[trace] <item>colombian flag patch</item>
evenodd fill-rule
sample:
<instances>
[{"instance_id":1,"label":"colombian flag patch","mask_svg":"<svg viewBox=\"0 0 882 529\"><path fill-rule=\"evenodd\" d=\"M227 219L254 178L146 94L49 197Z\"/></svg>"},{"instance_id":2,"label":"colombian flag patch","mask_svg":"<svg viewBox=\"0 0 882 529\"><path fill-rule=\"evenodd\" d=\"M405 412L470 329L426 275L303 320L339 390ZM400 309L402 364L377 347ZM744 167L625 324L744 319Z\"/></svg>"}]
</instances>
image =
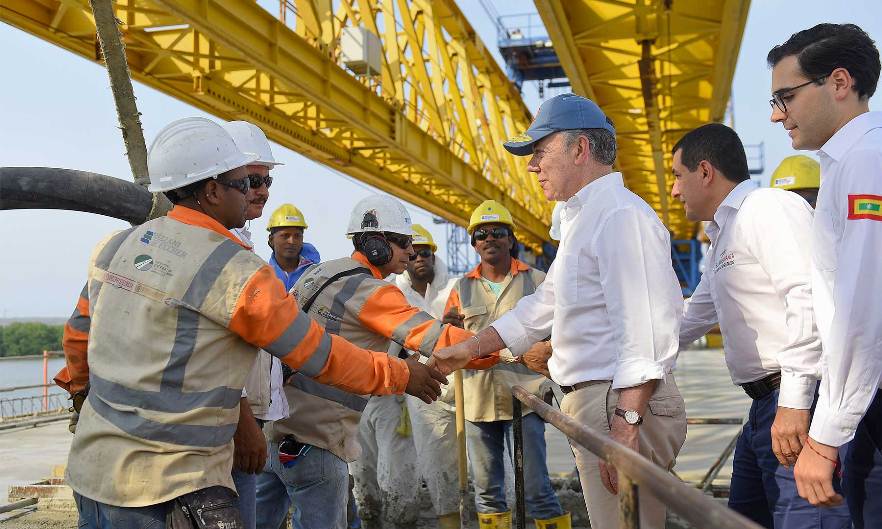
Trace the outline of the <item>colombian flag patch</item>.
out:
<instances>
[{"instance_id":1,"label":"colombian flag patch","mask_svg":"<svg viewBox=\"0 0 882 529\"><path fill-rule=\"evenodd\" d=\"M882 221L882 196L878 195L858 194L858 195L848 195L849 202L848 219L851 220L866 219L878 221Z\"/></svg>"}]
</instances>

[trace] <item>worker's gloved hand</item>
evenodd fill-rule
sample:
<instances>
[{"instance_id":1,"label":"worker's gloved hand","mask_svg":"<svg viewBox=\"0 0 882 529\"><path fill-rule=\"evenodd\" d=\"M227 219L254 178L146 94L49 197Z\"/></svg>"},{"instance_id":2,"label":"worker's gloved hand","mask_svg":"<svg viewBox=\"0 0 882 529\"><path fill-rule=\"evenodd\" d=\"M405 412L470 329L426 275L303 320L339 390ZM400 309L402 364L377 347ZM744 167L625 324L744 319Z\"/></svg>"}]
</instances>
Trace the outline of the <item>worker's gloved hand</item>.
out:
<instances>
[{"instance_id":1,"label":"worker's gloved hand","mask_svg":"<svg viewBox=\"0 0 882 529\"><path fill-rule=\"evenodd\" d=\"M517 358L519 363L521 363L529 369L546 377L550 378L547 364L552 355L552 348L550 342L537 342L525 353Z\"/></svg>"},{"instance_id":2,"label":"worker's gloved hand","mask_svg":"<svg viewBox=\"0 0 882 529\"><path fill-rule=\"evenodd\" d=\"M442 320L442 323L456 326L462 328L464 327L464 315L460 313L457 307L453 306L444 316Z\"/></svg>"},{"instance_id":3,"label":"worker's gloved hand","mask_svg":"<svg viewBox=\"0 0 882 529\"><path fill-rule=\"evenodd\" d=\"M267 447L264 435L251 412L247 400L243 398L240 407L240 417L234 437L234 469L250 474L256 474L262 472L267 458Z\"/></svg>"},{"instance_id":4,"label":"worker's gloved hand","mask_svg":"<svg viewBox=\"0 0 882 529\"><path fill-rule=\"evenodd\" d=\"M441 392L440 384L447 384L447 379L443 374L434 368L419 362L419 355L413 355L405 361L410 372L409 378L405 392L418 398L427 403L431 403L437 399Z\"/></svg>"}]
</instances>

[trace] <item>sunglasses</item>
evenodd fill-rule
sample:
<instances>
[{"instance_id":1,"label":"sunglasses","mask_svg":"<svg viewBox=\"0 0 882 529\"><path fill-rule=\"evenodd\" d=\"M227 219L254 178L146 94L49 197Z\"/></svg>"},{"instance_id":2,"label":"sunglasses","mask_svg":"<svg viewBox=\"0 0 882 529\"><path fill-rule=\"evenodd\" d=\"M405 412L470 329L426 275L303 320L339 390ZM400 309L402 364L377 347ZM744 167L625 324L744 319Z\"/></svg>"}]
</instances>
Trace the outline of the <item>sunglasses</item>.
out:
<instances>
[{"instance_id":1,"label":"sunglasses","mask_svg":"<svg viewBox=\"0 0 882 529\"><path fill-rule=\"evenodd\" d=\"M240 179L225 181L216 180L218 184L240 191L243 195L247 193L250 188L250 177Z\"/></svg>"},{"instance_id":2,"label":"sunglasses","mask_svg":"<svg viewBox=\"0 0 882 529\"><path fill-rule=\"evenodd\" d=\"M429 258L433 254L430 248L422 248L414 252L416 253L411 254L409 258L412 262L417 259L417 257Z\"/></svg>"},{"instance_id":3,"label":"sunglasses","mask_svg":"<svg viewBox=\"0 0 882 529\"><path fill-rule=\"evenodd\" d=\"M496 239L501 239L509 236L509 229L502 227L495 227L497 228L490 229L480 228L476 230L473 235L474 239L478 241L483 241L487 239L491 235Z\"/></svg>"},{"instance_id":4,"label":"sunglasses","mask_svg":"<svg viewBox=\"0 0 882 529\"><path fill-rule=\"evenodd\" d=\"M413 241L412 236L386 232L384 234L385 238L388 242L392 243L402 249L406 249L411 246Z\"/></svg>"},{"instance_id":5,"label":"sunglasses","mask_svg":"<svg viewBox=\"0 0 882 529\"><path fill-rule=\"evenodd\" d=\"M264 185L269 189L273 182L273 177L268 175L267 176L263 176L259 174L249 174L247 177L250 183L250 189L257 189Z\"/></svg>"}]
</instances>

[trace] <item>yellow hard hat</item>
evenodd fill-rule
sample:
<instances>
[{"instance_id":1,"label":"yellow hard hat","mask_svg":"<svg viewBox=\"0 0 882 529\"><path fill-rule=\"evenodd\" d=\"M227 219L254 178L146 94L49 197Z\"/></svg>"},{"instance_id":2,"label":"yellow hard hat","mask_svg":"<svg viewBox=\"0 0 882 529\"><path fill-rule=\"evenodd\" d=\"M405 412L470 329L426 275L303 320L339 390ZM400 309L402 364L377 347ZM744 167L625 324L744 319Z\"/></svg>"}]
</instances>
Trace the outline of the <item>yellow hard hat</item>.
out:
<instances>
[{"instance_id":1,"label":"yellow hard hat","mask_svg":"<svg viewBox=\"0 0 882 529\"><path fill-rule=\"evenodd\" d=\"M297 207L291 204L283 204L273 212L266 229L270 232L273 228L294 227L300 227L304 229L308 227L303 214Z\"/></svg>"},{"instance_id":2,"label":"yellow hard hat","mask_svg":"<svg viewBox=\"0 0 882 529\"><path fill-rule=\"evenodd\" d=\"M422 226L418 224L412 224L413 238L413 246L422 245L426 245L431 247L433 253L437 251L437 247L430 232Z\"/></svg>"},{"instance_id":3,"label":"yellow hard hat","mask_svg":"<svg viewBox=\"0 0 882 529\"><path fill-rule=\"evenodd\" d=\"M483 224L496 223L508 225L514 231L514 225L512 215L504 206L494 200L485 200L472 213L467 231L470 234L479 226Z\"/></svg>"},{"instance_id":4,"label":"yellow hard hat","mask_svg":"<svg viewBox=\"0 0 882 529\"><path fill-rule=\"evenodd\" d=\"M818 162L809 156L803 155L794 155L784 159L772 174L770 181L770 187L787 190L816 188L820 188L820 166Z\"/></svg>"}]
</instances>

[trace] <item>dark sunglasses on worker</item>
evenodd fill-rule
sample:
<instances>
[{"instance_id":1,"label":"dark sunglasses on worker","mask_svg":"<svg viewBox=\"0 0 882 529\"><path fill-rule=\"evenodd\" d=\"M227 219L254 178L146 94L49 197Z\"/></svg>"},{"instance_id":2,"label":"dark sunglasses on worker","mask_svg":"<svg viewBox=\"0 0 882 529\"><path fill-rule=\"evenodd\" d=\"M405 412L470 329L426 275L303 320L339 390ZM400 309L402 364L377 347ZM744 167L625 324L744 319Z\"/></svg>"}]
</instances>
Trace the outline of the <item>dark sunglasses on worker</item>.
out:
<instances>
[{"instance_id":1,"label":"dark sunglasses on worker","mask_svg":"<svg viewBox=\"0 0 882 529\"><path fill-rule=\"evenodd\" d=\"M229 188L238 190L243 194L247 194L251 186L249 177L245 177L245 178L226 181L216 180L219 184Z\"/></svg>"},{"instance_id":2,"label":"dark sunglasses on worker","mask_svg":"<svg viewBox=\"0 0 882 529\"><path fill-rule=\"evenodd\" d=\"M419 257L428 258L432 256L432 251L428 248L422 248L416 251L409 257L411 261L415 260Z\"/></svg>"},{"instance_id":3,"label":"dark sunglasses on worker","mask_svg":"<svg viewBox=\"0 0 882 529\"><path fill-rule=\"evenodd\" d=\"M481 228L475 230L474 235L475 240L479 241L483 241L487 239L491 235L496 239L501 239L509 236L509 229L502 227L499 227L491 229Z\"/></svg>"},{"instance_id":4,"label":"dark sunglasses on worker","mask_svg":"<svg viewBox=\"0 0 882 529\"><path fill-rule=\"evenodd\" d=\"M273 182L273 177L269 175L265 176L258 174L249 174L247 178L248 178L250 185L250 189L257 189L264 185L269 189Z\"/></svg>"}]
</instances>

